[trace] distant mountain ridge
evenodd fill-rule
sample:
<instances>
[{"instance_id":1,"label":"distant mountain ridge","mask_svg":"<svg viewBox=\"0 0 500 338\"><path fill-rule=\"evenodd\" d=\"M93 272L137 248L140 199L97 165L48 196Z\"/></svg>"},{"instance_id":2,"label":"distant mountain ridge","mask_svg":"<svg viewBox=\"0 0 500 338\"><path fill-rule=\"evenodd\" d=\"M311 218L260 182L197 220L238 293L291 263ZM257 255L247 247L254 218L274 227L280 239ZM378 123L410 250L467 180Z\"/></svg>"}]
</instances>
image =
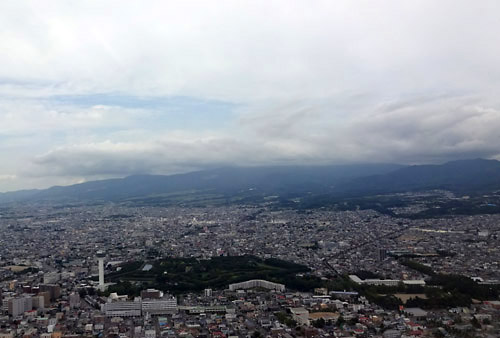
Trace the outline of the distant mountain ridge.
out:
<instances>
[{"instance_id":1,"label":"distant mountain ridge","mask_svg":"<svg viewBox=\"0 0 500 338\"><path fill-rule=\"evenodd\" d=\"M486 192L500 189L500 162L495 160L474 159L454 161L439 165L424 165L404 166L392 164L378 164L323 166L230 167L222 168L166 176L162 175L136 175L123 178L94 181L68 186L57 186L42 190L27 190L0 194L0 203L49 201L60 202L72 202L133 201L139 199L161 200L166 198L174 201L177 195L204 196L205 200L215 196L220 199L234 200L257 196L261 198L274 195L284 198L318 195L347 196L356 196L439 189L443 189L465 194Z\"/></svg>"},{"instance_id":2,"label":"distant mountain ridge","mask_svg":"<svg viewBox=\"0 0 500 338\"><path fill-rule=\"evenodd\" d=\"M405 167L386 174L356 178L337 188L344 192L354 194L381 194L412 191L419 191L435 189L440 189L452 191L458 193L481 193L500 189L500 162L496 160L476 159L471 160L460 160L448 162L441 165L417 165Z\"/></svg>"},{"instance_id":3,"label":"distant mountain ridge","mask_svg":"<svg viewBox=\"0 0 500 338\"><path fill-rule=\"evenodd\" d=\"M0 195L0 202L43 201L120 201L135 198L193 191L207 192L225 195L231 195L242 191L253 190L257 193L270 194L284 194L327 193L332 191L335 186L356 177L386 173L402 167L395 164L365 164L363 165L314 166L237 167L227 167L166 176L162 175L136 175L123 178L93 181L67 186L56 186L42 190L32 190L4 193Z\"/></svg>"}]
</instances>

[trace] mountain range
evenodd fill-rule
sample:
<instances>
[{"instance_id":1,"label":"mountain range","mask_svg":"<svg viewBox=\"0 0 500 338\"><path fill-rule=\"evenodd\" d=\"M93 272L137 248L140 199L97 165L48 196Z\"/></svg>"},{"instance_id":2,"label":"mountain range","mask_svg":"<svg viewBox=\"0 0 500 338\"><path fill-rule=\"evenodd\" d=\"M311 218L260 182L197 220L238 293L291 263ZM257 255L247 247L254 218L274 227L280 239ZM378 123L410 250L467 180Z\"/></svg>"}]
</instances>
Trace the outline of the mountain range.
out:
<instances>
[{"instance_id":1,"label":"mountain range","mask_svg":"<svg viewBox=\"0 0 500 338\"><path fill-rule=\"evenodd\" d=\"M112 201L116 202L154 200L184 201L187 196L209 200L215 198L233 201L259 197L269 198L275 196L290 198L310 195L358 196L438 189L443 189L466 194L481 193L500 189L500 162L495 160L474 159L454 161L439 165L423 165L405 166L394 164L376 164L321 166L230 167L212 169L173 175L136 175L123 178L94 181L68 186L55 186L47 189L10 192L0 194L0 203L19 202L95 202Z\"/></svg>"}]
</instances>

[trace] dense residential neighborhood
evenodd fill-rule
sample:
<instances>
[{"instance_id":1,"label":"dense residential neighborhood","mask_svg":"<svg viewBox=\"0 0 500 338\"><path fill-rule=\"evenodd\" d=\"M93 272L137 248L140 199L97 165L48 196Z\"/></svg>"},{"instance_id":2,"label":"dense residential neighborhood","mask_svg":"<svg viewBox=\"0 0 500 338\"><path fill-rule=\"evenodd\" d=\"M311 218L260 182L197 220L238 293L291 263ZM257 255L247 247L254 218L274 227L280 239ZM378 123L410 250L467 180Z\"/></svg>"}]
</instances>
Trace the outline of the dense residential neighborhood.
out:
<instances>
[{"instance_id":1,"label":"dense residential neighborhood","mask_svg":"<svg viewBox=\"0 0 500 338\"><path fill-rule=\"evenodd\" d=\"M499 333L500 301L486 293L471 294L468 302L436 307L431 291L447 288L433 282L441 276L462 276L482 291L497 287L500 279L499 215L456 216L452 218L416 219L394 217L371 210L341 211L318 209L305 212L292 209L277 209L266 205L239 205L204 208L160 207L137 207L109 204L93 206L56 206L42 205L32 206L19 205L2 208L0 222L0 273L2 296L2 315L0 319L0 337L69 337L102 335L106 337L260 337L362 337L471 336L494 337ZM180 285L167 278L169 273L179 277L178 264L186 264L182 274L220 262L219 257L253 257L256 265L276 270L269 262L292 262L307 269L284 278L271 274L268 281L262 278L240 280L236 283L204 280L199 289L188 287L181 293ZM167 265L160 276L149 281L142 277L155 271L167 259L178 265ZM99 257L102 257L103 280L99 280Z\"/></svg>"}]
</instances>

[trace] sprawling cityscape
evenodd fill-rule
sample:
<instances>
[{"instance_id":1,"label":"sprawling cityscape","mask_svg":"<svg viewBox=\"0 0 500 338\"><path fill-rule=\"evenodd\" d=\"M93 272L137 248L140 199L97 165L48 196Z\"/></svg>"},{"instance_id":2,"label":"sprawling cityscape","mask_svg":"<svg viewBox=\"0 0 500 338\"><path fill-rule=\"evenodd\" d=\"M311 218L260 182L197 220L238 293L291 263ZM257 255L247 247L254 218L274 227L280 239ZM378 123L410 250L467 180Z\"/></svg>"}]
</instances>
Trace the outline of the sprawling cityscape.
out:
<instances>
[{"instance_id":1,"label":"sprawling cityscape","mask_svg":"<svg viewBox=\"0 0 500 338\"><path fill-rule=\"evenodd\" d=\"M500 0L84 0L4 0L0 2L0 338L500 338Z\"/></svg>"},{"instance_id":2,"label":"sprawling cityscape","mask_svg":"<svg viewBox=\"0 0 500 338\"><path fill-rule=\"evenodd\" d=\"M498 294L446 291L445 295L456 299L442 305L435 299L444 296L433 291L446 289L446 285L435 285L436 274L463 276L479 287L489 290L500 285L500 214L423 219L397 218L371 210L337 211L323 208L306 212L289 209L277 210L268 205L233 205L214 207L136 207L109 203L92 206L17 205L3 208L0 213L0 272L2 305L0 321L0 337L73 337L88 336L123 337L296 337L341 337L494 336L500 332L500 304ZM305 269L282 279L272 274L245 279L235 271L231 272L237 283L228 280L203 279L198 285L181 287L181 277L148 279L148 272L165 260L181 260L183 273L226 257L250 257L259 264L271 265L270 260L292 262ZM161 274L177 273L178 265L169 265ZM135 268L140 274L126 275ZM422 206L414 205L415 213ZM464 301L457 298L470 297Z\"/></svg>"}]
</instances>

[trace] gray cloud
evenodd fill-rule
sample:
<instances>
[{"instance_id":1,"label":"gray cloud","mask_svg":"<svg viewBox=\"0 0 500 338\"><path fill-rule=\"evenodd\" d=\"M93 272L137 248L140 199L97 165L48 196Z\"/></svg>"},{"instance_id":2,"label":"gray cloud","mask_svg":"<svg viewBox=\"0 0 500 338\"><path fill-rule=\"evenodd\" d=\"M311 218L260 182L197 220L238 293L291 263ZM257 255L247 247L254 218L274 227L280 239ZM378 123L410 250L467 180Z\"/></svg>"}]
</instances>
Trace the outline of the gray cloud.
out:
<instances>
[{"instance_id":1,"label":"gray cloud","mask_svg":"<svg viewBox=\"0 0 500 338\"><path fill-rule=\"evenodd\" d=\"M275 164L378 162L420 163L439 162L450 159L478 157L498 157L500 153L500 138L497 131L500 127L500 113L497 109L475 105L481 98L444 96L439 99L420 99L404 104L393 103L381 105L382 113L370 110L355 116L333 121L329 118L329 104L291 110L296 104L279 108L277 113L263 114L239 121L244 125L242 133L194 135L181 132L137 142L105 142L58 147L36 158L32 165L26 169L25 175L36 173L41 176L113 177L137 173L150 173L165 174L225 165L252 165ZM267 120L268 115L273 116L276 120Z\"/></svg>"},{"instance_id":2,"label":"gray cloud","mask_svg":"<svg viewBox=\"0 0 500 338\"><path fill-rule=\"evenodd\" d=\"M500 99L500 46L498 39L500 6L498 1L382 1L375 4L371 1L222 1L216 6L206 1L167 2L163 1L106 3L95 1L75 2L53 0L50 5L34 2L1 2L0 10L0 190L71 183L96 178L121 176L137 173L170 173L214 166L292 163L398 162L403 163L441 162L450 159L472 157L499 158ZM164 98L181 97L196 102L197 116L155 105L136 106L143 96L153 102L169 102ZM219 114L214 102L220 102L234 111ZM87 105L74 101L75 97L93 97L93 103ZM186 123L199 119L205 113L210 124ZM114 102L128 99L129 105Z\"/></svg>"}]
</instances>

